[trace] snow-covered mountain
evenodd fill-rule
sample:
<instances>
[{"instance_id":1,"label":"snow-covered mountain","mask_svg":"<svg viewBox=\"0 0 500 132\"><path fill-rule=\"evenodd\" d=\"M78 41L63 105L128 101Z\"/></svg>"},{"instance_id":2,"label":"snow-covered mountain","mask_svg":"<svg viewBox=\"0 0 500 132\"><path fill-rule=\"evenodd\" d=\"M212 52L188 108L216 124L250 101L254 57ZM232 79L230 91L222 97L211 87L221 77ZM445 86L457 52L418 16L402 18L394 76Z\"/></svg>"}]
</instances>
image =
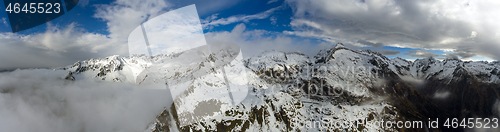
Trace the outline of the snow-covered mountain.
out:
<instances>
[{"instance_id":1,"label":"snow-covered mountain","mask_svg":"<svg viewBox=\"0 0 500 132\"><path fill-rule=\"evenodd\" d=\"M220 111L205 115L196 122L187 124L180 123L186 115L178 115L180 108L184 105L191 105L200 106L199 102L182 103L169 106L152 121L149 131L214 131L293 131L297 130L318 131L328 130L337 131L426 131L428 127L418 129L357 125L357 123L367 121L423 121L425 127L429 118L437 118L498 117L499 112L496 100L500 94L500 62L475 62L450 59L440 61L433 58L418 59L413 62L398 58L389 59L381 54L370 50L351 50L341 44L337 44L334 48L321 50L315 57L310 57L301 53L272 51L264 52L259 56L250 58L243 61L246 71L248 94L244 100L230 108L227 101L213 102L212 105L219 106ZM179 55L159 55L152 57L142 55L129 57L113 56L102 59L93 59L81 61L62 69L68 71L66 79L75 81L92 78L99 80L137 84L137 77L141 72L159 61L180 56ZM203 84L210 84L214 87L224 86L224 81L215 81L209 77L200 76L189 85L194 89ZM204 96L193 90L188 90L183 97L192 96ZM432 131L448 131L442 127L438 129L428 129ZM212 74L217 75L223 72L214 69ZM339 122L350 122L345 125L333 125ZM159 81L152 81L152 83L166 83Z\"/></svg>"}]
</instances>

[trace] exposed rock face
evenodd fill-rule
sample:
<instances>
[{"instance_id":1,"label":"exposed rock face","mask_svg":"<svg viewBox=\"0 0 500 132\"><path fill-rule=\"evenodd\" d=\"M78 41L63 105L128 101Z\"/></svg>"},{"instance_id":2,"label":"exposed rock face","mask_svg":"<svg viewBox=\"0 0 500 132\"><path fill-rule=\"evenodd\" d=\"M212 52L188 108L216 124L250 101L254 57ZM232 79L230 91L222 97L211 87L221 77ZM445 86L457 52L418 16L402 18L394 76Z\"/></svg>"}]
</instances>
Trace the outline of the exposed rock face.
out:
<instances>
[{"instance_id":1,"label":"exposed rock face","mask_svg":"<svg viewBox=\"0 0 500 132\"><path fill-rule=\"evenodd\" d=\"M247 69L249 93L246 99L235 107L220 113L211 114L199 122L188 125L180 125L175 105L161 112L152 124L151 131L168 131L176 129L183 131L288 131L318 131L322 130L345 131L458 131L441 126L436 129L428 129L427 120L439 118L441 125L448 118L499 117L498 102L500 83L500 62L467 62L452 59L440 61L433 58L419 59L413 62L398 58L390 59L376 52L368 50L351 50L339 44L331 49L321 50L317 55L311 58L303 54L294 52L290 53L273 51L264 53L260 56L247 59L243 62ZM159 56L151 57L139 56L126 57L114 56L103 59L93 59L76 63L66 69L70 71L66 78L70 80L77 80L83 77L100 79L110 81L132 83L139 71L158 60L162 58L175 56ZM423 121L423 128L393 128L356 125L356 123L366 121ZM319 127L317 122L350 122L354 123L343 127L327 126Z\"/></svg>"}]
</instances>

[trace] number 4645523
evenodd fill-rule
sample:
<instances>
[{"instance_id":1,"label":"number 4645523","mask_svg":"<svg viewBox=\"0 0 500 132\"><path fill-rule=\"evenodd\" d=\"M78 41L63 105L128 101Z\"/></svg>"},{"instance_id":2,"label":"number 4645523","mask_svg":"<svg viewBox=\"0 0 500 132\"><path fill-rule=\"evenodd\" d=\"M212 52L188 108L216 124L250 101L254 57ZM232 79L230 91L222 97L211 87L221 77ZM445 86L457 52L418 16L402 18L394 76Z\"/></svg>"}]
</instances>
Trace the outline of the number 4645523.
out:
<instances>
[{"instance_id":1,"label":"number 4645523","mask_svg":"<svg viewBox=\"0 0 500 132\"><path fill-rule=\"evenodd\" d=\"M59 3L24 3L23 7L22 4L18 3L9 3L7 7L6 6L6 11L9 13L22 13L20 12L29 13L60 13L61 11L61 4Z\"/></svg>"}]
</instances>

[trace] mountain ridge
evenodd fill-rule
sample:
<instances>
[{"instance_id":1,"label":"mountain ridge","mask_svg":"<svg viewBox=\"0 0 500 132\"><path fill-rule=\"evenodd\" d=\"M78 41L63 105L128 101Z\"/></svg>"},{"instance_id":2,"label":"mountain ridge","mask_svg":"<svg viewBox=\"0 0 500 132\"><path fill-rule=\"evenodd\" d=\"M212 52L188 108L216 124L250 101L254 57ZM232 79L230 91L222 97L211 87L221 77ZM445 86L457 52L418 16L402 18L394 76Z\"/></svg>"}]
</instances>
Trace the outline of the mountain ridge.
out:
<instances>
[{"instance_id":1,"label":"mountain ridge","mask_svg":"<svg viewBox=\"0 0 500 132\"><path fill-rule=\"evenodd\" d=\"M169 131L169 129L206 131L217 130L284 130L288 131L297 130L344 130L336 128L318 128L294 127L291 122L296 121L303 122L319 120L324 118L333 119L337 121L358 121L364 119L401 121L424 120L431 118L437 118L442 119L454 117L470 117L474 116L489 117L498 117L493 109L500 94L497 89L500 83L500 65L498 61L492 62L477 62L448 59L440 61L430 57L416 60L412 62L399 58L390 59L377 52L369 50L352 50L339 43L335 47L321 50L313 58L298 52L267 51L258 56L245 59L243 63L247 69L249 81L249 95L244 101L233 108L214 116L208 116L201 122L186 126L180 126L174 105L161 113L151 127L151 131ZM156 61L174 56L161 55L150 57L143 55L137 55L129 57L113 56L102 59L92 59L78 62L62 69L69 71L65 78L75 81L86 78L91 78L108 81L134 83L136 74L150 66ZM421 131L421 129L405 128L379 128L363 127L351 125L345 130L352 131L373 130L396 131ZM466 92L474 101L465 100L461 96ZM455 130L442 128L429 131L453 131ZM324 95L329 92L340 93L336 96ZM337 115L327 112L323 111L336 111ZM310 86L316 86L312 92ZM353 114L357 112L363 113L358 115ZM456 104L449 102L461 102ZM474 108L480 105L480 109ZM486 97L477 96L482 94ZM221 119L212 121L211 119Z\"/></svg>"}]
</instances>

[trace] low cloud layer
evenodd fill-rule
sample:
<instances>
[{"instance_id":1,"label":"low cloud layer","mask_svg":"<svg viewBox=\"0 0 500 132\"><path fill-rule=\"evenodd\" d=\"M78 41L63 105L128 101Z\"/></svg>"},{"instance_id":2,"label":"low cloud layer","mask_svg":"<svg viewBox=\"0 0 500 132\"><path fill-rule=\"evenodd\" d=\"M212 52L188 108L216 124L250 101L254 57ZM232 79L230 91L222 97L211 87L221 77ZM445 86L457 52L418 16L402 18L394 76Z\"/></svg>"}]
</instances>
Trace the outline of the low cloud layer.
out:
<instances>
[{"instance_id":1,"label":"low cloud layer","mask_svg":"<svg viewBox=\"0 0 500 132\"><path fill-rule=\"evenodd\" d=\"M470 57L474 57L476 55L472 53L460 52L458 52L442 54L437 54L422 50L414 50L412 51L406 51L408 52L403 55L411 56L409 57L424 58L431 57L441 59L460 59L458 58L465 59L470 59Z\"/></svg>"},{"instance_id":2,"label":"low cloud layer","mask_svg":"<svg viewBox=\"0 0 500 132\"><path fill-rule=\"evenodd\" d=\"M451 94L451 93L447 91L445 92L435 92L433 98L440 99L447 99Z\"/></svg>"},{"instance_id":3,"label":"low cloud layer","mask_svg":"<svg viewBox=\"0 0 500 132\"><path fill-rule=\"evenodd\" d=\"M437 57L441 56L441 55L425 51L421 50L415 50L413 51L406 51L408 52L404 54L411 57L423 58L432 57Z\"/></svg>"},{"instance_id":4,"label":"low cloud layer","mask_svg":"<svg viewBox=\"0 0 500 132\"><path fill-rule=\"evenodd\" d=\"M92 80L79 81L73 82L61 79L66 71L38 70L19 70L9 73L0 73L0 118L0 131L33 132L33 131L42 132L97 131L103 132L122 131L143 131L147 129L149 123L153 122L155 118L167 105L167 91L160 86L160 89L143 89L136 86L120 83L115 83Z\"/></svg>"}]
</instances>

